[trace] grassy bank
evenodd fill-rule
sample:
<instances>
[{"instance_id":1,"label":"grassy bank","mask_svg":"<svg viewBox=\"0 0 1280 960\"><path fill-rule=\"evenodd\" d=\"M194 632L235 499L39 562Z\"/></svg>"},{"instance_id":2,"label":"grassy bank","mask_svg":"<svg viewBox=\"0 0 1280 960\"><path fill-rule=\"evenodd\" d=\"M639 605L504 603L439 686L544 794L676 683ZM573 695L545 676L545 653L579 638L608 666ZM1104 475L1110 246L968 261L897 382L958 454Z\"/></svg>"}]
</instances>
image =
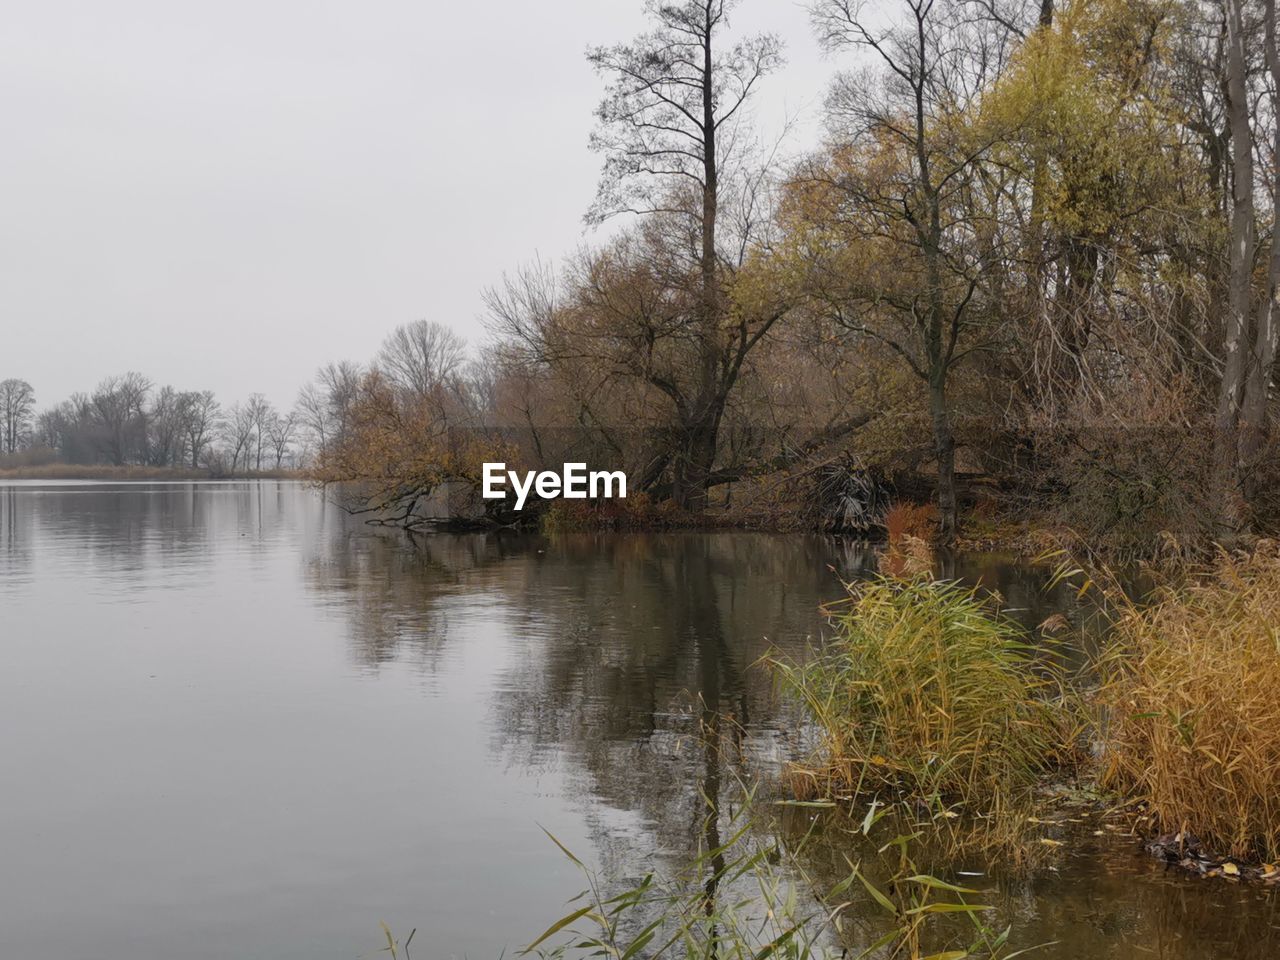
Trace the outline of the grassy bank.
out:
<instances>
[{"instance_id":1,"label":"grassy bank","mask_svg":"<svg viewBox=\"0 0 1280 960\"><path fill-rule=\"evenodd\" d=\"M954 584L887 578L856 588L849 601L832 612L832 639L808 661L774 663L785 685L805 705L821 738L814 761L791 769L792 789L800 799L869 797L932 813L953 834L968 830L967 840L1004 852L1017 846L1044 801L1046 780L1077 774L1134 811L1135 824L1154 852L1200 873L1280 879L1280 758L1280 549L1265 541L1252 554L1222 555L1209 566L1167 565L1149 574L1158 587L1138 599L1108 588L1109 637L1073 690L1053 671L1046 644L1002 617L992 602Z\"/></svg>"},{"instance_id":2,"label":"grassy bank","mask_svg":"<svg viewBox=\"0 0 1280 960\"><path fill-rule=\"evenodd\" d=\"M221 473L203 469L165 467L59 464L55 463L0 469L0 480L92 480L115 481L154 481L232 479L278 479L291 480L306 479L302 471L284 470L243 471L232 473Z\"/></svg>"}]
</instances>

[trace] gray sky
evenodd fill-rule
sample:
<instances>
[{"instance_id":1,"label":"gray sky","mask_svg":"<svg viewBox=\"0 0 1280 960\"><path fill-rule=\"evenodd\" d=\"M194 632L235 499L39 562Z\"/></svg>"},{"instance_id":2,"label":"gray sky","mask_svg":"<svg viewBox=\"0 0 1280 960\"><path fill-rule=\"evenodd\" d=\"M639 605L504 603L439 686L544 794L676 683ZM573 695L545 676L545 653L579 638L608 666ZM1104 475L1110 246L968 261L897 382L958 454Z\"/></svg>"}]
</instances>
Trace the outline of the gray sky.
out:
<instances>
[{"instance_id":1,"label":"gray sky","mask_svg":"<svg viewBox=\"0 0 1280 960\"><path fill-rule=\"evenodd\" d=\"M32 382L42 407L130 368L183 389L212 388L227 403L258 390L285 407L321 362L346 358L366 360L394 325L424 317L446 323L472 341L482 336L480 290L536 254L552 260L591 237L581 220L594 192L600 159L586 148L601 85L582 55L589 44L626 40L642 27L642 0L496 0L464 3L439 0L0 0L0 130L0 377L17 376ZM832 64L820 58L802 4L786 0L744 0L734 19L734 33L771 29L785 39L789 66L764 87L756 111L764 128L777 127L783 114L802 114L793 145L809 140Z\"/></svg>"}]
</instances>

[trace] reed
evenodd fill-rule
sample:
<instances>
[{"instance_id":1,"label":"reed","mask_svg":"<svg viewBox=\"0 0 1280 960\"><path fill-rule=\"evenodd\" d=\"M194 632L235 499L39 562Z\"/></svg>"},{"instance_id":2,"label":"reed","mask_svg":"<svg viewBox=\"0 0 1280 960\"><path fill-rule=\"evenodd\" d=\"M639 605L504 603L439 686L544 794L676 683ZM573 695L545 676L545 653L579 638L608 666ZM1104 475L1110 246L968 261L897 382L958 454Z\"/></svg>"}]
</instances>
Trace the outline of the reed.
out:
<instances>
[{"instance_id":1,"label":"reed","mask_svg":"<svg viewBox=\"0 0 1280 960\"><path fill-rule=\"evenodd\" d=\"M792 790L801 798L871 795L903 800L944 820L967 813L978 826L984 843L1017 846L1040 779L1073 757L1074 711L1064 709L1058 677L1029 644L1019 627L975 591L954 583L882 578L852 589L849 600L831 613L835 636L803 663L775 657L771 660L785 687L802 701L814 721L821 741L815 762L791 768Z\"/></svg>"},{"instance_id":2,"label":"reed","mask_svg":"<svg viewBox=\"0 0 1280 960\"><path fill-rule=\"evenodd\" d=\"M733 836L724 845L702 851L684 870L667 879L651 872L634 883L615 889L552 836L553 840L586 878L587 889L570 903L572 908L521 952L555 960L573 956L658 960L867 960L872 957L894 960L929 958L1005 960L1029 951L1009 947L1011 929L995 930L984 919L989 907L970 900L978 891L949 883L921 871L912 858L913 836L898 836L879 849L874 871L850 860L845 878L822 890L802 866L803 842L795 848L764 841L749 821L750 801L733 820ZM885 812L872 806L860 829L864 838Z\"/></svg>"},{"instance_id":3,"label":"reed","mask_svg":"<svg viewBox=\"0 0 1280 960\"><path fill-rule=\"evenodd\" d=\"M1158 589L1138 603L1112 590L1113 630L1099 665L1101 675L1099 737L1102 744L1102 782L1145 804L1158 830L1195 834L1206 847L1221 855L1263 861L1280 857L1280 553L1274 544L1263 544L1251 555L1221 555L1209 567L1164 569Z\"/></svg>"}]
</instances>

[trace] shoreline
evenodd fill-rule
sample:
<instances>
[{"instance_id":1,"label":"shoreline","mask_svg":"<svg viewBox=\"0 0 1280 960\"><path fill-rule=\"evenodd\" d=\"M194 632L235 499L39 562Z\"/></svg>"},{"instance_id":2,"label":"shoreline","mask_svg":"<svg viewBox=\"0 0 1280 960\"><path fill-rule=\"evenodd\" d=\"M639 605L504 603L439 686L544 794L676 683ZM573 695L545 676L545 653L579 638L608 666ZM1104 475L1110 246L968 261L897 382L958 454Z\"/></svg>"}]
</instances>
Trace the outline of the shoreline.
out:
<instances>
[{"instance_id":1,"label":"shoreline","mask_svg":"<svg viewBox=\"0 0 1280 960\"><path fill-rule=\"evenodd\" d=\"M277 470L218 472L206 469L161 467L57 464L48 465L0 468L0 480L93 480L116 481L162 481L239 480L274 479L279 480L308 480L307 472L299 470Z\"/></svg>"}]
</instances>

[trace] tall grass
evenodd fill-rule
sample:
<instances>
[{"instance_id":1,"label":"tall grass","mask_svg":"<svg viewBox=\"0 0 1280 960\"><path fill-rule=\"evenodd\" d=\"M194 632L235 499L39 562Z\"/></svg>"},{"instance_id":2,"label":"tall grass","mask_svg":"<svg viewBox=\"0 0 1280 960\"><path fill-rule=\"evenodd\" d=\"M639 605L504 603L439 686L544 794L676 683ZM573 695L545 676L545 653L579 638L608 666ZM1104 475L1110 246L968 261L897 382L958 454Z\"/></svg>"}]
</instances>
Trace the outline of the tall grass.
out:
<instances>
[{"instance_id":1,"label":"tall grass","mask_svg":"<svg viewBox=\"0 0 1280 960\"><path fill-rule=\"evenodd\" d=\"M1280 856L1280 556L1274 544L1264 545L1253 556L1221 556L1208 568L1165 571L1163 586L1139 604L1114 591L1113 633L1100 665L1104 782L1147 804L1158 829L1193 833L1215 853L1266 860Z\"/></svg>"},{"instance_id":2,"label":"tall grass","mask_svg":"<svg viewBox=\"0 0 1280 960\"><path fill-rule=\"evenodd\" d=\"M1051 670L1033 662L1035 654L1019 628L973 590L920 578L908 581L882 578L854 588L849 600L833 613L834 637L808 661L772 660L785 686L800 698L815 722L821 738L819 756L813 764L792 769L792 787L800 797L874 795L902 799L944 816L966 813L976 817L992 842L1015 843L1041 777L1069 757L1073 730L1069 713L1050 700L1061 691Z\"/></svg>"}]
</instances>

